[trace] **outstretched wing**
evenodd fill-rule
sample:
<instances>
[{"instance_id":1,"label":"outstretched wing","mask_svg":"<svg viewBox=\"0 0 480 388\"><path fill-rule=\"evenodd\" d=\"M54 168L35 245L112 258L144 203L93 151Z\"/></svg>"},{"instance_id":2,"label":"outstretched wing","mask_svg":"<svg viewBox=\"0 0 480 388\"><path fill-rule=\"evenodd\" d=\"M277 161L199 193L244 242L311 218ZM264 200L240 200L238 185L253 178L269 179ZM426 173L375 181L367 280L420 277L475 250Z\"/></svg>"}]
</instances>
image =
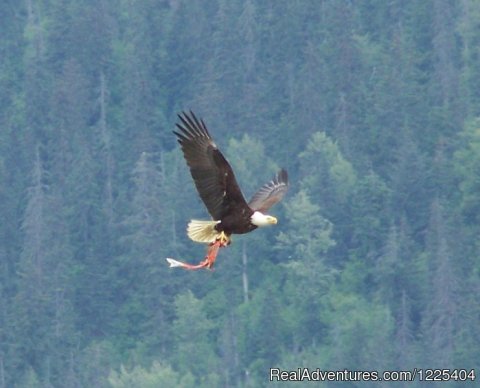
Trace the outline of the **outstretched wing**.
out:
<instances>
[{"instance_id":1,"label":"outstretched wing","mask_svg":"<svg viewBox=\"0 0 480 388\"><path fill-rule=\"evenodd\" d=\"M214 220L220 220L232 209L239 206L248 206L239 187L231 167L217 147L210 135L207 128L202 120L198 120L191 110L189 114L184 112L178 115L180 122L176 124L179 132L174 131L183 152L199 194L206 206L208 211Z\"/></svg>"},{"instance_id":2,"label":"outstretched wing","mask_svg":"<svg viewBox=\"0 0 480 388\"><path fill-rule=\"evenodd\" d=\"M281 169L276 175L273 180L263 185L254 195L248 204L254 211L259 211L263 213L267 211L268 209L281 200L288 189L288 175L286 169Z\"/></svg>"}]
</instances>

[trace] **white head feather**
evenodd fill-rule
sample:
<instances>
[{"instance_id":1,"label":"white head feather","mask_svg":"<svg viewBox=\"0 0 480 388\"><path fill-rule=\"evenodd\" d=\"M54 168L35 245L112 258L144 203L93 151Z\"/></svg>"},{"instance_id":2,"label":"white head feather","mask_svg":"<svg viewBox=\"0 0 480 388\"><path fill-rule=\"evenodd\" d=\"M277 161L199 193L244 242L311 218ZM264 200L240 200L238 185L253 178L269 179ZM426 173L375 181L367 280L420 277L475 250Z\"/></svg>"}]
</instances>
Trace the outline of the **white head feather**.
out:
<instances>
[{"instance_id":1,"label":"white head feather","mask_svg":"<svg viewBox=\"0 0 480 388\"><path fill-rule=\"evenodd\" d=\"M251 223L255 225L260 227L275 224L277 224L277 220L276 218L272 216L266 215L258 211L255 211L251 217Z\"/></svg>"}]
</instances>

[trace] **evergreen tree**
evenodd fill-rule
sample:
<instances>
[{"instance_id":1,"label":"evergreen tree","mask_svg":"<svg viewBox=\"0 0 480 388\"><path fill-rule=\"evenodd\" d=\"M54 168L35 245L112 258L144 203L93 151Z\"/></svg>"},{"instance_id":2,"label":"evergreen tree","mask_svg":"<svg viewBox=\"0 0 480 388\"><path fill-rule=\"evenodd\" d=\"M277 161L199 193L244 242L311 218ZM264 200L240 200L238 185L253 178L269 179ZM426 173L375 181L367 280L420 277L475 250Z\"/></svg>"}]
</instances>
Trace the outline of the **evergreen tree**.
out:
<instances>
[{"instance_id":1,"label":"evergreen tree","mask_svg":"<svg viewBox=\"0 0 480 388\"><path fill-rule=\"evenodd\" d=\"M413 322L411 316L411 309L407 294L404 289L401 294L401 306L397 314L396 320L395 341L394 351L395 353L395 358L394 365L400 370L406 370L415 366L416 360L415 343Z\"/></svg>"},{"instance_id":2,"label":"evergreen tree","mask_svg":"<svg viewBox=\"0 0 480 388\"><path fill-rule=\"evenodd\" d=\"M299 183L316 205L320 205L323 214L334 226L332 238L337 242L338 257L345 257L345 251L350 244L352 229L352 224L344 221L351 217L351 203L357 176L352 166L344 157L336 143L323 132L317 132L312 136L303 152L299 154L301 179Z\"/></svg>"},{"instance_id":3,"label":"evergreen tree","mask_svg":"<svg viewBox=\"0 0 480 388\"><path fill-rule=\"evenodd\" d=\"M195 385L194 377L190 374L187 374L182 376L168 365L163 365L155 361L149 369L145 369L139 366L135 366L131 371L127 370L124 366L121 367L119 372L112 371L108 379L109 386L113 388L119 388L140 387L144 388L169 387L187 388Z\"/></svg>"},{"instance_id":4,"label":"evergreen tree","mask_svg":"<svg viewBox=\"0 0 480 388\"><path fill-rule=\"evenodd\" d=\"M305 191L301 191L286 204L286 215L289 222L288 234L281 232L278 236L277 248L290 260L282 265L287 271L285 286L285 299L286 307L284 312L287 322L290 326L289 342L293 352L301 347L321 340L325 327L321 312L325 307L324 297L333 282L333 270L326 263L329 249L335 245L335 241L331 238L332 224L321 215L319 207L313 204Z\"/></svg>"},{"instance_id":5,"label":"evergreen tree","mask_svg":"<svg viewBox=\"0 0 480 388\"><path fill-rule=\"evenodd\" d=\"M47 175L40 158L38 147L32 175L32 183L29 189L28 200L22 225L24 236L24 243L18 267L19 276L15 301L19 307L16 313L16 324L15 329L17 341L16 347L23 360L29 360L20 366L20 370L30 365L38 375L45 386L51 384L55 385L64 377L63 373L67 370L66 363L68 354L74 349L76 333L73 326L74 322L72 278L73 268L72 253L62 214L55 209L62 209L61 196L55 195L47 185Z\"/></svg>"},{"instance_id":6,"label":"evergreen tree","mask_svg":"<svg viewBox=\"0 0 480 388\"><path fill-rule=\"evenodd\" d=\"M387 370L392 361L392 350L391 346L385 346L393 336L394 325L390 311L386 306L368 301L358 295L347 293L331 292L331 298L332 307L328 315L330 331L329 336L331 340L331 356L328 362L328 368L335 369L350 369L359 368Z\"/></svg>"},{"instance_id":7,"label":"evergreen tree","mask_svg":"<svg viewBox=\"0 0 480 388\"><path fill-rule=\"evenodd\" d=\"M399 0L269 2L254 0L184 1L3 0L0 23L0 387L146 386L151 385L254 387L267 384L268 366L348 369L404 369L436 366L480 368L479 239L479 75L480 7L477 1L428 0L423 2ZM190 218L208 218L172 132L178 111L191 109L204 119L234 169L247 198L282 166L288 170L292 188L283 203L272 210L280 224L245 236L235 236L233 245L221 251L215 271L190 272L167 269L165 256L195 262L205 254L205 247L189 240L184 231Z\"/></svg>"},{"instance_id":8,"label":"evergreen tree","mask_svg":"<svg viewBox=\"0 0 480 388\"><path fill-rule=\"evenodd\" d=\"M461 74L462 98L467 107L467 117L476 118L479 114L479 104L480 96L479 92L480 68L476 59L479 54L478 39L478 33L480 9L480 5L476 1L468 0L460 3L460 14L457 22L458 30L461 36L461 43L460 47L462 54L463 65Z\"/></svg>"},{"instance_id":9,"label":"evergreen tree","mask_svg":"<svg viewBox=\"0 0 480 388\"><path fill-rule=\"evenodd\" d=\"M458 293L459 284L457 270L453 265L453 254L449 242L448 222L444 214L444 208L437 199L432 204L428 231L427 252L429 259L429 272L426 298L426 308L422 323L425 345L429 350L426 354L426 363L434 362L439 365L450 365L454 362L455 342L455 334L460 324L457 319Z\"/></svg>"},{"instance_id":10,"label":"evergreen tree","mask_svg":"<svg viewBox=\"0 0 480 388\"><path fill-rule=\"evenodd\" d=\"M448 1L440 0L433 0L433 35L432 39L433 47L433 63L432 102L437 109L440 120L433 119L432 124L436 126L438 135L443 132L447 135L454 134L463 123L464 108L460 105L463 103L459 98L459 79L460 69L459 58L461 58L460 50L460 46L455 44L455 40L457 36L455 21L457 17L459 3L452 3Z\"/></svg>"},{"instance_id":11,"label":"evergreen tree","mask_svg":"<svg viewBox=\"0 0 480 388\"><path fill-rule=\"evenodd\" d=\"M376 174L371 170L367 175L358 180L355 188L355 192L353 196L352 215L352 221L355 226L352 238L352 243L357 257L361 257L367 260L377 257L381 247L386 238L387 225L390 218L389 211L389 204L390 190L384 181Z\"/></svg>"},{"instance_id":12,"label":"evergreen tree","mask_svg":"<svg viewBox=\"0 0 480 388\"><path fill-rule=\"evenodd\" d=\"M205 313L204 304L193 295L191 291L188 291L183 294L178 295L175 299L176 318L173 322L175 341L178 350L174 358L175 360L174 367L178 369L183 375L190 373L195 376L196 386L206 387L219 384L218 358L214 350L213 334L216 329L214 322L207 317Z\"/></svg>"},{"instance_id":13,"label":"evergreen tree","mask_svg":"<svg viewBox=\"0 0 480 388\"><path fill-rule=\"evenodd\" d=\"M480 131L476 122L465 129L462 133L462 145L457 150L455 154L455 169L460 178L459 186L461 194L460 199L460 208L467 222L472 225L477 225L480 220L480 202L476 194L480 188L479 170L480 162Z\"/></svg>"},{"instance_id":14,"label":"evergreen tree","mask_svg":"<svg viewBox=\"0 0 480 388\"><path fill-rule=\"evenodd\" d=\"M173 299L171 288L175 282L168 280L169 269L164 260L174 249L169 237L171 233L170 214L161 199L166 199L161 176L162 172L152 156L144 152L140 157L133 171L132 178L134 185L134 190L128 217L122 222L123 235L119 241L124 251L115 262L115 271L110 275L119 282L115 285L114 296L118 316L115 323L122 350L133 347L145 339L146 354L153 350L158 352L170 345L172 333L170 327L173 311L171 306Z\"/></svg>"},{"instance_id":15,"label":"evergreen tree","mask_svg":"<svg viewBox=\"0 0 480 388\"><path fill-rule=\"evenodd\" d=\"M412 136L411 131L405 131L403 137L401 144L396 153L397 160L390 173L391 186L393 191L391 198L391 206L394 210L394 217L398 219L405 217L419 240L422 234L418 233L426 228L428 217L428 208L430 200L431 189L430 180L430 170L427 166L425 155L419 150L418 146ZM411 200L415 197L415 201Z\"/></svg>"}]
</instances>

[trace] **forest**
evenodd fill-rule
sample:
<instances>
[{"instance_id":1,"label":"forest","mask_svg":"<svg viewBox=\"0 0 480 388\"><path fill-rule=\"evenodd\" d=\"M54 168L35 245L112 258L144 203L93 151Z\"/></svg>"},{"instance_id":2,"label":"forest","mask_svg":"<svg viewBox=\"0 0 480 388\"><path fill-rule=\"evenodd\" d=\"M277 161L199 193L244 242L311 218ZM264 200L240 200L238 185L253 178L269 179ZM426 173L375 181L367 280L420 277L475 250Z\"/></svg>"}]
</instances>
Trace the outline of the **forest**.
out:
<instances>
[{"instance_id":1,"label":"forest","mask_svg":"<svg viewBox=\"0 0 480 388\"><path fill-rule=\"evenodd\" d=\"M470 0L2 0L0 20L0 388L255 387L452 387L477 386L480 362L480 1ZM204 120L219 147L229 160L247 199L281 167L289 171L290 189L283 201L269 211L280 220L277 225L233 238L232 245L220 251L214 270L190 271L168 268L166 256L196 264L204 258L205 246L189 240L185 229L190 219L208 219L172 130L183 110L191 110ZM379 382L345 381L307 382L269 381L271 367L286 372L308 367L310 371L408 371L431 368L473 372L465 382L459 377L439 382Z\"/></svg>"}]
</instances>

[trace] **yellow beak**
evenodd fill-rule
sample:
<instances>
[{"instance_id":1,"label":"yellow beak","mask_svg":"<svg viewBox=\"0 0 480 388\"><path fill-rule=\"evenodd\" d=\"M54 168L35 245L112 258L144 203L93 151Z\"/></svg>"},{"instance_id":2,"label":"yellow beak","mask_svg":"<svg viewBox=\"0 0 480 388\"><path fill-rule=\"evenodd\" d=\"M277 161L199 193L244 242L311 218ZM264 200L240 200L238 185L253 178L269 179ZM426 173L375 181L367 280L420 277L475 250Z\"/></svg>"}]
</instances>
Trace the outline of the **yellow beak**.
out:
<instances>
[{"instance_id":1,"label":"yellow beak","mask_svg":"<svg viewBox=\"0 0 480 388\"><path fill-rule=\"evenodd\" d=\"M268 219L269 223L270 223L274 225L278 223L278 221L276 217L270 216L269 221Z\"/></svg>"}]
</instances>

